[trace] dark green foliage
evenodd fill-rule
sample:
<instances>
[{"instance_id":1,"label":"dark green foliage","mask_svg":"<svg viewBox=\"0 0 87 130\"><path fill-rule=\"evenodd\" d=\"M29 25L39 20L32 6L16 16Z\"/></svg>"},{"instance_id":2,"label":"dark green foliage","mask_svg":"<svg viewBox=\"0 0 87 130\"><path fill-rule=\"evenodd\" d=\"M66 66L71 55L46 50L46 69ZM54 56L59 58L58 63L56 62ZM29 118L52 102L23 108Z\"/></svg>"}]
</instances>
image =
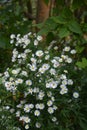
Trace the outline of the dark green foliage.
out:
<instances>
[{"instance_id":1,"label":"dark green foliage","mask_svg":"<svg viewBox=\"0 0 87 130\"><path fill-rule=\"evenodd\" d=\"M81 28L78 22L74 20L73 20L69 22L68 27L70 31L75 33L80 34L82 33Z\"/></svg>"}]
</instances>

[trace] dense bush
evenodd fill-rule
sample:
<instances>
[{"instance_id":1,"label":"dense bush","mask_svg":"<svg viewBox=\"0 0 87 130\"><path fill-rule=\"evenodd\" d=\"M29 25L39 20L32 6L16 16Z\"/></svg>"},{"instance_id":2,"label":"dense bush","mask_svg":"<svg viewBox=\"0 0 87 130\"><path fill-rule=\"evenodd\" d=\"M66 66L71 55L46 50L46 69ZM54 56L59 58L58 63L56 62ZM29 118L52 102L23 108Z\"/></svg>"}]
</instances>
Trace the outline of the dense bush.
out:
<instances>
[{"instance_id":1,"label":"dense bush","mask_svg":"<svg viewBox=\"0 0 87 130\"><path fill-rule=\"evenodd\" d=\"M1 97L1 102L2 106L1 111L2 115L1 116L1 120L2 128L4 127L4 123L9 123L8 124L6 128L7 129L11 127L10 124L13 125L13 129L17 128L22 130L26 129L30 129L32 130L37 129L46 130L44 129L51 130L75 130L82 129L86 130L86 120L84 115L83 108L85 111L86 104L82 103L83 99L82 98L86 99L84 95L83 97L81 96L85 94L83 90L87 81L83 79L85 75L83 74L83 70L76 65L78 55L75 49L75 45L68 41L64 44L65 40L61 42L59 47L56 45L58 41L52 41L48 47L43 48L42 43L45 42L42 37L31 33L31 32L21 37L19 33L16 37L13 33L11 36L11 40L10 43L14 46L12 58L13 66L9 68L5 71L2 79L3 85L6 88L2 87L1 93L4 93ZM4 122L3 121L3 115L5 120L6 117L8 119ZM9 114L11 119L9 119L8 112ZM8 95L6 96L4 98L4 95ZM8 113L6 115L3 113ZM13 121L14 123L11 122Z\"/></svg>"},{"instance_id":2,"label":"dense bush","mask_svg":"<svg viewBox=\"0 0 87 130\"><path fill-rule=\"evenodd\" d=\"M29 2L23 0L24 9L20 5L20 1L16 0L8 1L6 3L1 0L0 3L0 15L1 13L0 22L0 58L0 73L0 81L0 130L23 130L27 129L34 130L38 129L43 130L87 130L87 87L87 43L87 4L86 0L82 0L78 2L78 0L73 0L69 1L63 0L56 0L52 8L50 13L51 17L50 17L44 22L36 25L32 25L32 21L25 17L24 12L29 11L26 2ZM32 32L36 30L35 26L41 30L37 34ZM45 0L46 4L48 4L50 0ZM23 35L30 30L32 31L25 35ZM13 33L14 31L15 35Z\"/></svg>"}]
</instances>

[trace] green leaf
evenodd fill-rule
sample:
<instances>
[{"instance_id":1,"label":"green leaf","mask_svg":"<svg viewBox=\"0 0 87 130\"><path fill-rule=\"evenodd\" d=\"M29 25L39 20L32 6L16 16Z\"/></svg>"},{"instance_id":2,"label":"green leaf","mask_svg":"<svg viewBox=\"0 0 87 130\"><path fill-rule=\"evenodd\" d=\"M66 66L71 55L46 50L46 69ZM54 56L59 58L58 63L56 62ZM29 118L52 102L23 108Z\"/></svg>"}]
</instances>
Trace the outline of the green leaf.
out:
<instances>
[{"instance_id":1,"label":"green leaf","mask_svg":"<svg viewBox=\"0 0 87 130\"><path fill-rule=\"evenodd\" d=\"M86 58L82 58L82 62L77 62L76 65L81 68L86 68L87 66L87 59Z\"/></svg>"},{"instance_id":2,"label":"green leaf","mask_svg":"<svg viewBox=\"0 0 87 130\"><path fill-rule=\"evenodd\" d=\"M43 28L44 22L42 23L31 25L34 27L36 27L40 29Z\"/></svg>"},{"instance_id":3,"label":"green leaf","mask_svg":"<svg viewBox=\"0 0 87 130\"><path fill-rule=\"evenodd\" d=\"M76 20L73 20L69 22L68 26L69 30L73 32L78 34L82 34L81 28L79 24Z\"/></svg>"},{"instance_id":4,"label":"green leaf","mask_svg":"<svg viewBox=\"0 0 87 130\"><path fill-rule=\"evenodd\" d=\"M44 25L44 27L48 29L49 30L54 30L57 26L57 24L50 18L48 19L47 19Z\"/></svg>"},{"instance_id":5,"label":"green leaf","mask_svg":"<svg viewBox=\"0 0 87 130\"><path fill-rule=\"evenodd\" d=\"M52 17L53 21L60 24L66 24L67 22L67 20L60 15L58 16L56 16Z\"/></svg>"},{"instance_id":6,"label":"green leaf","mask_svg":"<svg viewBox=\"0 0 87 130\"><path fill-rule=\"evenodd\" d=\"M51 18L55 21L55 22L60 24L64 24L68 23L69 20L71 20L73 15L72 14L71 10L68 8L64 8L60 15L59 16L55 16Z\"/></svg>"},{"instance_id":7,"label":"green leaf","mask_svg":"<svg viewBox=\"0 0 87 130\"><path fill-rule=\"evenodd\" d=\"M41 29L38 33L38 35L46 35L50 32L56 29L57 25L50 17L49 19L47 19Z\"/></svg>"},{"instance_id":8,"label":"green leaf","mask_svg":"<svg viewBox=\"0 0 87 130\"><path fill-rule=\"evenodd\" d=\"M63 38L69 35L70 33L67 28L64 27L60 29L59 32L59 37L62 38Z\"/></svg>"},{"instance_id":9,"label":"green leaf","mask_svg":"<svg viewBox=\"0 0 87 130\"><path fill-rule=\"evenodd\" d=\"M47 35L49 31L47 28L44 28L40 30L37 34L38 35Z\"/></svg>"}]
</instances>

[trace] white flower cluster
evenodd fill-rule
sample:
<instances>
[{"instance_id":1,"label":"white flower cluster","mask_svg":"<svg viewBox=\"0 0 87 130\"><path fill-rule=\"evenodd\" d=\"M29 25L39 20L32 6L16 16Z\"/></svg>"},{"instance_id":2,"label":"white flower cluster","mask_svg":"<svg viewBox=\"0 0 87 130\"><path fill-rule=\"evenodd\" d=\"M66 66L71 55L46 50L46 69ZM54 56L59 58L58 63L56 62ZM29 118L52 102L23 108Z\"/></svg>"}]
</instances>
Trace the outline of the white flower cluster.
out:
<instances>
[{"instance_id":1,"label":"white flower cluster","mask_svg":"<svg viewBox=\"0 0 87 130\"><path fill-rule=\"evenodd\" d=\"M72 91L72 98L77 98L79 97L79 93L75 90L71 91L72 87L74 87L75 89L74 82L70 76L69 78L69 72L67 68L69 68L73 62L72 56L76 53L76 50L70 48L70 46L67 46L62 49L61 53L56 52L55 57L52 51L51 53L51 49L42 49L39 43L43 41L43 38L40 36L36 36L36 34L29 33L21 37L19 33L16 37L13 33L11 36L11 44L14 44L16 47L13 51L12 61L14 65L11 69L9 67L4 74L4 77L3 82L7 91L9 91L14 95L19 94L19 98L22 94L22 99L16 105L16 114L15 114L19 119L19 121L22 121L25 127L25 129L31 129L29 128L33 126L31 124L37 128L41 128L43 125L44 120L43 117L47 115L47 120L50 119L49 117L51 117L51 123L52 122L58 125L58 121L56 113L57 110L58 112L58 104L57 100L58 96L60 96L65 95ZM56 50L59 48L55 47L58 48L54 50Z\"/></svg>"}]
</instances>

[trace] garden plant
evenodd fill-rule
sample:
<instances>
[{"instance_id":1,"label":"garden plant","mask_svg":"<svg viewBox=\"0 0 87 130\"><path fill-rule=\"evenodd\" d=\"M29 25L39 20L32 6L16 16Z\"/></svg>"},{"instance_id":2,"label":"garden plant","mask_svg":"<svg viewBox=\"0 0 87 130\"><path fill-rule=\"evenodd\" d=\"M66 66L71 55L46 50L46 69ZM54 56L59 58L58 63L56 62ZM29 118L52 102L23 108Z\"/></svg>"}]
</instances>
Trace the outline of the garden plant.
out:
<instances>
[{"instance_id":1,"label":"garden plant","mask_svg":"<svg viewBox=\"0 0 87 130\"><path fill-rule=\"evenodd\" d=\"M1 55L0 72L0 130L87 130L87 76L87 25L86 20L87 13L86 8L87 4L86 0L83 0L78 3L78 0L71 0L70 2L63 0L62 1L58 0L52 6L50 12L51 16L44 21L40 23L33 23L29 17L25 18L23 14L27 7L22 10L22 5L20 8L20 2L16 0L12 0L3 8L11 7L12 12L16 15L13 15L9 10L8 21L5 26L5 21L1 20L4 26L0 35L1 39L0 42L0 46L2 49L0 53ZM44 0L44 5L48 7L50 0ZM10 25L10 17L17 20ZM18 12L14 11L14 5L17 10ZM26 5L26 1L21 1ZM1 16L4 17L5 14ZM5 42L5 46L3 46Z\"/></svg>"}]
</instances>

